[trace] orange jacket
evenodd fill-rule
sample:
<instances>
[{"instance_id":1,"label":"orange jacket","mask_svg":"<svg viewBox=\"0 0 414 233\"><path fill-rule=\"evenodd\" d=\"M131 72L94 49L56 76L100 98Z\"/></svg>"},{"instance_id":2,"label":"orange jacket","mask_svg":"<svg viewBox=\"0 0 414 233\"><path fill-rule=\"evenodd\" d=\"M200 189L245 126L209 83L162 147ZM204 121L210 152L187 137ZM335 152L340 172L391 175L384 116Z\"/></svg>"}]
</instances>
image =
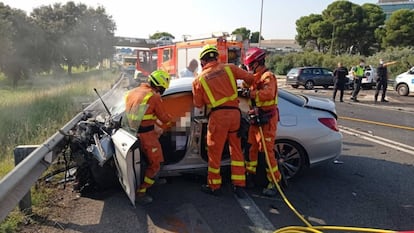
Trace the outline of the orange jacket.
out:
<instances>
[{"instance_id":1,"label":"orange jacket","mask_svg":"<svg viewBox=\"0 0 414 233\"><path fill-rule=\"evenodd\" d=\"M250 97L256 100L256 104L264 110L270 110L277 106L277 100L275 104L268 106L260 106L260 102L262 103L267 102L271 102L277 98L278 90L277 80L275 76L272 72L268 71L265 65L257 68L255 75L254 83L250 87Z\"/></svg>"},{"instance_id":2,"label":"orange jacket","mask_svg":"<svg viewBox=\"0 0 414 233\"><path fill-rule=\"evenodd\" d=\"M193 91L194 97L193 101L195 106L200 108L205 105L214 105L209 97L209 95L206 90L203 86L201 79L204 79L209 88L210 89L215 100L226 100L222 103L217 104L221 106L239 107L239 102L237 96L237 83L233 83L226 71L225 67L228 66L236 82L237 79L245 80L244 81L249 84L253 83L254 79L254 75L249 73L233 64L223 64L216 61L212 61L205 65L201 73L193 82ZM234 85L236 85L236 92L235 94ZM235 95L236 93L236 98L231 98Z\"/></svg>"},{"instance_id":3,"label":"orange jacket","mask_svg":"<svg viewBox=\"0 0 414 233\"><path fill-rule=\"evenodd\" d=\"M142 102L144 98L148 93L152 92L153 95L148 99L147 103L148 107L144 115L154 115L158 119L165 124L171 123L171 117L165 110L162 104L162 100L160 94L153 89L148 83L143 83L137 87L131 90L126 97L126 112L128 113L137 109ZM154 125L156 119L152 119L148 120L142 120L141 125L144 127Z\"/></svg>"}]
</instances>

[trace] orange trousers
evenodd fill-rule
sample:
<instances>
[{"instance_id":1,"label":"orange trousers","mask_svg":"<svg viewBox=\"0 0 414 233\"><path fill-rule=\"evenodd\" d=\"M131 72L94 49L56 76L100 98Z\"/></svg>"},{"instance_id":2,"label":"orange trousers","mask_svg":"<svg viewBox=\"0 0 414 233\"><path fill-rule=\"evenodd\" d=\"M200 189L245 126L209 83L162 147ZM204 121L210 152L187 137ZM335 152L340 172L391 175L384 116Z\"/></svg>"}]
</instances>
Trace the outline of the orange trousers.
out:
<instances>
[{"instance_id":1,"label":"orange trousers","mask_svg":"<svg viewBox=\"0 0 414 233\"><path fill-rule=\"evenodd\" d=\"M148 188L153 185L155 181L154 178L158 173L160 169L161 163L164 161L162 149L161 145L158 139L158 135L154 130L147 132L138 134L141 144L141 149L145 154L147 158L148 162L148 167L146 168L145 175L144 179L141 185L136 192L140 193L145 193Z\"/></svg>"},{"instance_id":2,"label":"orange trousers","mask_svg":"<svg viewBox=\"0 0 414 233\"><path fill-rule=\"evenodd\" d=\"M278 114L277 114L271 118L267 124L260 126L262 127L263 135L265 140L265 144L268 154L271 167L271 171L274 175L278 183L281 178L280 171L279 173L277 161L275 157L274 146L276 135L277 126L278 118ZM256 174L256 170L258 162L258 152L264 152L264 147L259 129L259 126L255 125L251 125L249 128L248 139L248 143L252 145L249 150L249 161L245 163L247 164L246 169L248 173L252 174ZM266 165L267 177L270 183L272 180L271 174L268 168L267 163Z\"/></svg>"},{"instance_id":3,"label":"orange trousers","mask_svg":"<svg viewBox=\"0 0 414 233\"><path fill-rule=\"evenodd\" d=\"M241 140L238 135L238 131L240 126L240 112L236 109L222 109L211 112L209 119L207 136L208 158L208 186L213 190L220 188L222 183L220 172L221 159L225 142L228 141L231 160L231 178L233 185L243 187L245 186L245 165L241 147Z\"/></svg>"}]
</instances>

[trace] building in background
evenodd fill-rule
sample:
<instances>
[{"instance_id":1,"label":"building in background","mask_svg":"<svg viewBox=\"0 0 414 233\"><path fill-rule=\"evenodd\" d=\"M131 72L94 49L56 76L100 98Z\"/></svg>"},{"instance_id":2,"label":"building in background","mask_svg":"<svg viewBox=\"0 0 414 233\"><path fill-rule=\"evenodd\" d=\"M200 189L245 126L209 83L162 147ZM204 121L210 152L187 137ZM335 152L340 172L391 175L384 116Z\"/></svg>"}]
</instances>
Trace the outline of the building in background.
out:
<instances>
[{"instance_id":1,"label":"building in background","mask_svg":"<svg viewBox=\"0 0 414 233\"><path fill-rule=\"evenodd\" d=\"M391 15L394 12L401 9L409 9L413 10L414 8L414 0L379 0L377 4L377 5L381 7L386 15L386 19L388 19Z\"/></svg>"}]
</instances>

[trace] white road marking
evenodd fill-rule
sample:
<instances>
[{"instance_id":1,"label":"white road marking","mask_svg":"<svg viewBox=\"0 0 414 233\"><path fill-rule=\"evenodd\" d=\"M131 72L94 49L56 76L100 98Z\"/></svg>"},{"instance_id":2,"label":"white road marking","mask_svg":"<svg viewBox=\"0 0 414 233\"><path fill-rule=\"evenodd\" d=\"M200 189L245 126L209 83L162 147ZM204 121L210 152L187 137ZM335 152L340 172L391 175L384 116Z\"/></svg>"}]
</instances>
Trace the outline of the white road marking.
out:
<instances>
[{"instance_id":1,"label":"white road marking","mask_svg":"<svg viewBox=\"0 0 414 233\"><path fill-rule=\"evenodd\" d=\"M253 232L262 233L269 233L274 232L276 228L273 225L267 218L264 214L258 207L255 203L249 196L246 192L246 198L242 199L235 197L242 208L251 221L254 225Z\"/></svg>"},{"instance_id":2,"label":"white road marking","mask_svg":"<svg viewBox=\"0 0 414 233\"><path fill-rule=\"evenodd\" d=\"M342 126L339 126L341 132L344 133L355 136L378 144L398 150L409 154L414 155L414 147L401 143L392 140L377 136L350 128Z\"/></svg>"}]
</instances>

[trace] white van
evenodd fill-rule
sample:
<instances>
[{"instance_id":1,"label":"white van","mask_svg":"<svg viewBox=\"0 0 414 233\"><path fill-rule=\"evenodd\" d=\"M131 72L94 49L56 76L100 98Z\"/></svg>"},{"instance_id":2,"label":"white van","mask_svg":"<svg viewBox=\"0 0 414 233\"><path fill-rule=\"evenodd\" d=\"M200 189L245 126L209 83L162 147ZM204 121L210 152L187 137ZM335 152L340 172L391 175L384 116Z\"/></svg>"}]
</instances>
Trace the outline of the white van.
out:
<instances>
[{"instance_id":1,"label":"white van","mask_svg":"<svg viewBox=\"0 0 414 233\"><path fill-rule=\"evenodd\" d=\"M411 69L406 72L403 73L396 76L394 84L394 88L397 92L398 94L402 96L406 96L410 94L410 93L414 93L414 67L411 68Z\"/></svg>"}]
</instances>

